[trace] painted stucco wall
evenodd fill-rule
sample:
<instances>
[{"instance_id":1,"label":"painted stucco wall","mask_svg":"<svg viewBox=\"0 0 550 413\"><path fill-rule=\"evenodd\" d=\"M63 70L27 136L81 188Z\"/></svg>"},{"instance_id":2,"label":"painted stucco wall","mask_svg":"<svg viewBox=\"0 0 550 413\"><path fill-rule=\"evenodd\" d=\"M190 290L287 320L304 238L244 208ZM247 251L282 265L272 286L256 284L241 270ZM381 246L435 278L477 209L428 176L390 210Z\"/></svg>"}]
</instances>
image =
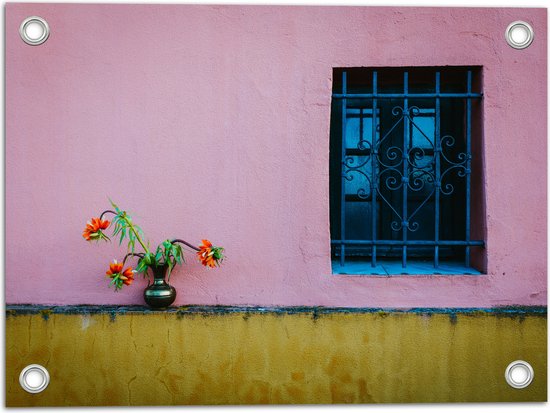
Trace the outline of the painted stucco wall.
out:
<instances>
[{"instance_id":1,"label":"painted stucco wall","mask_svg":"<svg viewBox=\"0 0 550 413\"><path fill-rule=\"evenodd\" d=\"M24 314L8 312L6 352L6 398L8 406L138 405L314 403L371 403L511 401L546 401L546 314L512 314L479 312L435 313L337 312L316 314L315 310L278 312L264 311L208 312L185 309L175 312L147 314L115 312L70 314L45 311ZM51 381L44 393L28 394L19 385L18 376L29 360L41 364L49 370ZM535 372L533 382L525 389L512 389L504 379L504 372L510 360L529 360Z\"/></svg>"},{"instance_id":2,"label":"painted stucco wall","mask_svg":"<svg viewBox=\"0 0 550 413\"><path fill-rule=\"evenodd\" d=\"M222 269L208 272L190 257L188 265L177 269L171 280L179 292L176 304L301 305L395 307L486 307L511 304L546 305L546 9L462 9L410 8L92 5L7 4L6 13L6 303L67 304L142 304L143 279L116 295L108 290L104 275L109 261L125 253L117 244L97 246L84 243L81 234L85 221L108 206L108 195L131 212L153 243L177 236L194 242L206 237L226 247L228 259ZM483 157L488 274L482 276L352 277L331 275L328 188L330 103L332 67L399 66L483 65L483 144L477 156ZM20 22L29 15L43 16L53 32L41 47L26 46L17 35ZM534 26L536 40L522 52L508 47L503 36L507 24L521 18Z\"/></svg>"}]
</instances>

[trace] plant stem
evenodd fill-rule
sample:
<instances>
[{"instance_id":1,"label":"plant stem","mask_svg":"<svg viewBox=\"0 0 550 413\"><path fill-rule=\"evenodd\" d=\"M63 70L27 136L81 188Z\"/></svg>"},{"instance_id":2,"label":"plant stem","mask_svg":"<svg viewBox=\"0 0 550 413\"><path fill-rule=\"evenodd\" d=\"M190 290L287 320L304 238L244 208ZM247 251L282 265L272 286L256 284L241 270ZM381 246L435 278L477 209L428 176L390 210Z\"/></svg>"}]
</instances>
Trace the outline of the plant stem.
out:
<instances>
[{"instance_id":1,"label":"plant stem","mask_svg":"<svg viewBox=\"0 0 550 413\"><path fill-rule=\"evenodd\" d=\"M170 241L172 244L176 243L180 243L185 245L195 250L196 251L200 251L200 249L185 241L180 239L175 239Z\"/></svg>"},{"instance_id":2,"label":"plant stem","mask_svg":"<svg viewBox=\"0 0 550 413\"><path fill-rule=\"evenodd\" d=\"M141 258L143 258L144 254L140 253L128 253L123 259L123 264L125 264L128 257L133 256L137 256Z\"/></svg>"},{"instance_id":3,"label":"plant stem","mask_svg":"<svg viewBox=\"0 0 550 413\"><path fill-rule=\"evenodd\" d=\"M138 231L135 228L132 223L128 219L126 216L126 212L123 212L122 216L121 214L122 219L124 219L128 225L129 227L133 232L136 237L136 238L141 245L145 252L148 254L150 253L149 249L146 246L139 235Z\"/></svg>"},{"instance_id":4,"label":"plant stem","mask_svg":"<svg viewBox=\"0 0 550 413\"><path fill-rule=\"evenodd\" d=\"M113 213L111 214L117 215L115 211L109 210L105 210L107 211L103 211L100 216L100 220L102 220L102 219L104 215L104 214L109 213Z\"/></svg>"}]
</instances>

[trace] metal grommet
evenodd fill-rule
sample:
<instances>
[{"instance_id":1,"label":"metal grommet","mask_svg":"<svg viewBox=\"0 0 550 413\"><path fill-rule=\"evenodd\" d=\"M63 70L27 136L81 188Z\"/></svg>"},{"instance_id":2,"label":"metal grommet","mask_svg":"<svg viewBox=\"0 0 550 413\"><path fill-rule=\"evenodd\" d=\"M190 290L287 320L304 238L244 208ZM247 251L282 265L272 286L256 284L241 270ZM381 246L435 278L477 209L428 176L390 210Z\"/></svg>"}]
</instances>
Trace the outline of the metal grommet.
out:
<instances>
[{"instance_id":1,"label":"metal grommet","mask_svg":"<svg viewBox=\"0 0 550 413\"><path fill-rule=\"evenodd\" d=\"M31 364L26 367L21 371L19 379L20 384L22 388L26 391L30 393L37 393L41 392L46 389L49 383L50 379L49 373L43 366L36 364Z\"/></svg>"},{"instance_id":2,"label":"metal grommet","mask_svg":"<svg viewBox=\"0 0 550 413\"><path fill-rule=\"evenodd\" d=\"M509 24L507 28L505 33L505 37L507 42L512 48L519 49L523 49L528 47L532 42L534 38L534 33L533 29L529 23L522 21L516 21Z\"/></svg>"},{"instance_id":3,"label":"metal grommet","mask_svg":"<svg viewBox=\"0 0 550 413\"><path fill-rule=\"evenodd\" d=\"M23 41L27 44L35 46L43 44L47 40L49 36L50 30L47 22L43 18L36 16L32 16L25 19L21 24L19 30L20 35Z\"/></svg>"},{"instance_id":4,"label":"metal grommet","mask_svg":"<svg viewBox=\"0 0 550 413\"><path fill-rule=\"evenodd\" d=\"M529 386L532 381L534 377L534 371L532 367L528 362L522 360L518 360L509 364L505 372L505 378L508 384L512 387L517 389L521 389Z\"/></svg>"}]
</instances>

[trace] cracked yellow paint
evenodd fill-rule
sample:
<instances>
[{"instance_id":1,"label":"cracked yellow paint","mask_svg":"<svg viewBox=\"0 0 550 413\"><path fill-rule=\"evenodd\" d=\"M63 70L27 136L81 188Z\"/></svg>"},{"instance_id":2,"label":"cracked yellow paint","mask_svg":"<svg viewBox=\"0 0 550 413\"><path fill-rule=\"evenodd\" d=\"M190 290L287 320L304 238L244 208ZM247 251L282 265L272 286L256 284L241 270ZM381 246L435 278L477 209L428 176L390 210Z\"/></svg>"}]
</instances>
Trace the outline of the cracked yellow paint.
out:
<instances>
[{"instance_id":1,"label":"cracked yellow paint","mask_svg":"<svg viewBox=\"0 0 550 413\"><path fill-rule=\"evenodd\" d=\"M344 313L324 314L314 318L309 314L238 313L177 315L173 313L135 314L118 314L113 322L108 314L50 314L46 321L40 314L8 316L6 320L6 397L8 406L225 404L421 402L502 401L546 401L546 316L509 317L486 313L470 315L458 314L455 320L444 314L421 315L406 313ZM42 394L29 394L20 388L18 378L21 370L30 363L42 364L50 371L51 383ZM535 370L534 382L527 388L520 390L509 387L504 380L505 367L516 358L530 362Z\"/></svg>"}]
</instances>

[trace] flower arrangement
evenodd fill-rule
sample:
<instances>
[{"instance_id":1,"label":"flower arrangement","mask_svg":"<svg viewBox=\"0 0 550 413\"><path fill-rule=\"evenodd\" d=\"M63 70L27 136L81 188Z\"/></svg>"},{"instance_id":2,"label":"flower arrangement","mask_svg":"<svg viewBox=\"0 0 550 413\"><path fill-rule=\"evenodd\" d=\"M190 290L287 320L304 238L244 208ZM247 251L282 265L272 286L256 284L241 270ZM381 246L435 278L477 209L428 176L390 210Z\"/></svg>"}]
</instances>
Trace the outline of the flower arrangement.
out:
<instances>
[{"instance_id":1,"label":"flower arrangement","mask_svg":"<svg viewBox=\"0 0 550 413\"><path fill-rule=\"evenodd\" d=\"M168 281L173 268L177 265L185 262L184 255L184 248L189 248L195 251L198 259L203 265L212 268L219 266L224 259L224 248L214 246L205 238L199 248L181 239L168 239L159 244L154 252L150 248L149 241L145 242L143 232L139 226L134 223L127 211L120 209L114 202L110 201L114 210L107 210L102 212L99 217L94 217L87 223L82 235L86 241L112 241L105 231L113 227L112 237L119 237L119 246L127 239L128 252L120 263L116 259L110 264L106 274L111 280L109 286L114 286L116 292L124 286L132 285L135 273L141 273L147 277L147 269L167 266L167 275ZM124 268L129 257L138 257L137 266L135 270L131 267ZM113 214L112 222L102 218L107 214ZM136 252L136 242L143 251Z\"/></svg>"}]
</instances>

